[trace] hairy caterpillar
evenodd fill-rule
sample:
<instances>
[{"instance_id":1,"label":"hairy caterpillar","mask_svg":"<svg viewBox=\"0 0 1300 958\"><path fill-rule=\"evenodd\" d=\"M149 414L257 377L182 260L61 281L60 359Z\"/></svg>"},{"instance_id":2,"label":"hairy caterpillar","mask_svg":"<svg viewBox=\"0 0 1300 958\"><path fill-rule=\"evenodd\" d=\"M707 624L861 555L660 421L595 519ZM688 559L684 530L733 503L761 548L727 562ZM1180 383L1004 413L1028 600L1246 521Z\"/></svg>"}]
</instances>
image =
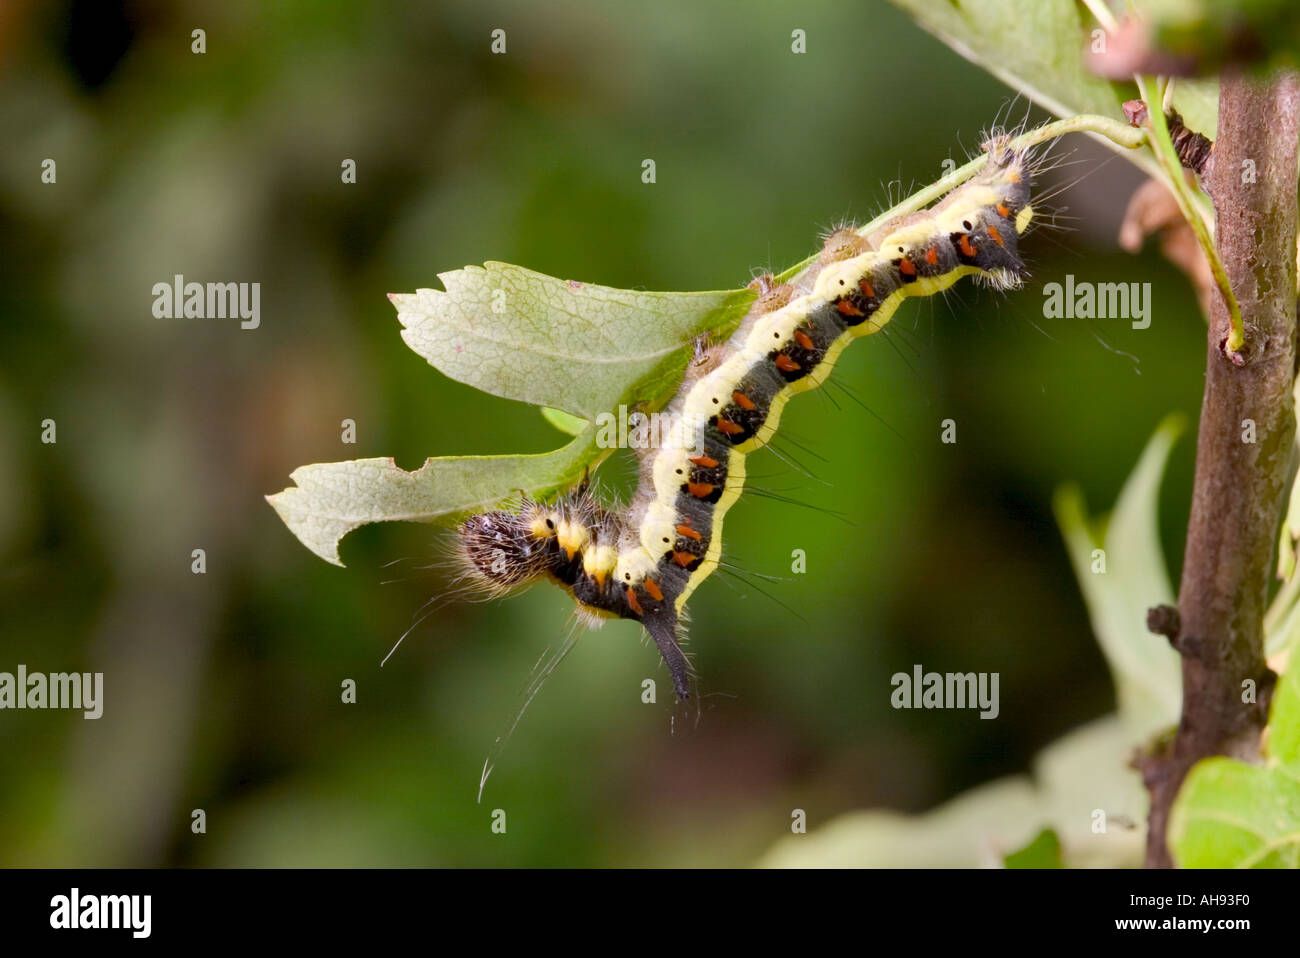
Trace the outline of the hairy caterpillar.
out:
<instances>
[{"instance_id":1,"label":"hairy caterpillar","mask_svg":"<svg viewBox=\"0 0 1300 958\"><path fill-rule=\"evenodd\" d=\"M788 398L824 382L846 344L883 329L905 298L938 293L968 275L1002 290L1017 287L1028 274L1016 246L1032 217L1030 157L997 137L986 146L990 159L982 172L929 209L895 218L865 238L849 228L832 232L815 262L786 284L765 275L751 284L759 294L735 333L723 343L699 342L680 388L661 414L673 424L657 447L639 451L639 484L629 508L616 511L597 502L585 483L549 504L531 500L469 517L458 527L457 550L468 579L491 593L506 592L546 577L563 587L592 621L610 617L638 620L661 652L679 699L689 698L689 666L680 644L684 606L691 594L719 564L724 517L745 486L745 457L771 440Z\"/></svg>"}]
</instances>

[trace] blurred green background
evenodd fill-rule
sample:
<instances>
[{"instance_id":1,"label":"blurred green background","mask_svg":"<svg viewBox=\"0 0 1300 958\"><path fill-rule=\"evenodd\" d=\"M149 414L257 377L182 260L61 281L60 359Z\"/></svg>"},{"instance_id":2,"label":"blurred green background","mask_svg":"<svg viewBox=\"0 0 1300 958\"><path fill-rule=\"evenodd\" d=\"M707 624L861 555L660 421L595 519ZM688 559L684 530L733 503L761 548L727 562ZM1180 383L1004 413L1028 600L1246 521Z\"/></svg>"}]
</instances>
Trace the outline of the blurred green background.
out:
<instances>
[{"instance_id":1,"label":"blurred green background","mask_svg":"<svg viewBox=\"0 0 1300 958\"><path fill-rule=\"evenodd\" d=\"M515 713L533 663L566 633L571 601L549 587L497 604L453 604L414 631L382 671L378 662L446 577L425 568L443 551L436 530L418 525L369 526L344 541L342 570L304 550L263 501L302 463L386 455L413 469L429 455L542 451L564 442L536 411L450 382L404 346L386 293L435 285L437 273L496 258L567 278L647 289L724 289L807 256L827 227L869 217L978 147L980 128L1027 105L881 2L724 5L690 3L183 3L9 1L0 20L0 221L0 670L105 672L105 713L0 712L0 863L8 865L723 865L751 863L788 830L793 807L807 810L810 828L855 807L925 810L980 782L1025 769L1039 747L1113 706L1113 693L1049 509L1054 486L1077 478L1095 510L1108 506L1160 418L1199 408L1204 327L1188 285L1153 249L1131 258L1114 244L1123 205L1140 178L1126 162L1080 139L1060 148L1070 164L1048 178L1068 214L1024 243L1035 281L1008 297L970 287L904 308L889 331L845 353L836 386L791 404L777 446L807 466L815 481L764 452L749 467L759 484L827 512L748 497L729 515L727 552L781 603L717 574L693 598L692 647L703 693L699 713L640 702L640 680L665 674L630 622L586 635L533 702L476 805L483 759ZM1002 715L892 710L889 677L917 663L932 671L999 671ZM1043 319L1041 286L1069 273L1081 280L1153 283L1153 323ZM153 317L151 286L178 273L197 281L261 282L261 326ZM1162 506L1162 531L1177 576L1193 458L1187 439L1176 450ZM958 421L957 445L938 442L943 418ZM490 833L491 809L507 810L508 834ZM190 574L191 549L207 550L207 574ZM42 419L58 421L57 445L40 443ZM807 550L808 573L791 575L791 550ZM358 443L340 443L341 419L357 421ZM340 703L340 682L357 681L357 705ZM192 808L206 810L207 834L190 833ZM40 183L45 157L57 159L57 184ZM357 161L357 184L339 182L344 158ZM495 28L507 31L507 54L489 53ZM206 30L207 53L190 53L192 29ZM657 161L657 183L641 183L642 159ZM791 53L793 29L807 31L807 54Z\"/></svg>"}]
</instances>

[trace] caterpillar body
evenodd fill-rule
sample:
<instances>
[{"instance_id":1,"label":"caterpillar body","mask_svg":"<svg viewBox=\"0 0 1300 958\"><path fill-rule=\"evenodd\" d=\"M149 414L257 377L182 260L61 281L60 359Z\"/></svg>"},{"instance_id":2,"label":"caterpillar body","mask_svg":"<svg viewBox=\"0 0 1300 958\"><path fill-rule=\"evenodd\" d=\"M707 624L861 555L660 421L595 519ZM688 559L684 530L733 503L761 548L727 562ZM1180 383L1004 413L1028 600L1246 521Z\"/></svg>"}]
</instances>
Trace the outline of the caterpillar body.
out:
<instances>
[{"instance_id":1,"label":"caterpillar body","mask_svg":"<svg viewBox=\"0 0 1300 958\"><path fill-rule=\"evenodd\" d=\"M680 644L685 602L717 566L721 555L723 519L744 488L746 457L772 439L788 399L825 381L845 345L883 329L906 297L934 295L968 275L1002 290L1018 286L1028 274L1018 252L1018 239L1032 221L1030 158L996 138L988 143L989 161L978 175L928 209L891 220L866 238L848 228L832 232L815 262L786 284L765 275L751 284L759 294L734 334L722 344L700 340L679 390L660 414L673 424L656 447L640 451L638 490L626 510L608 508L595 500L585 483L551 503L525 499L513 506L470 516L458 527L458 554L470 580L492 592L505 592L546 577L562 586L591 620L614 617L640 621L659 649L680 700L690 696L690 668Z\"/></svg>"}]
</instances>

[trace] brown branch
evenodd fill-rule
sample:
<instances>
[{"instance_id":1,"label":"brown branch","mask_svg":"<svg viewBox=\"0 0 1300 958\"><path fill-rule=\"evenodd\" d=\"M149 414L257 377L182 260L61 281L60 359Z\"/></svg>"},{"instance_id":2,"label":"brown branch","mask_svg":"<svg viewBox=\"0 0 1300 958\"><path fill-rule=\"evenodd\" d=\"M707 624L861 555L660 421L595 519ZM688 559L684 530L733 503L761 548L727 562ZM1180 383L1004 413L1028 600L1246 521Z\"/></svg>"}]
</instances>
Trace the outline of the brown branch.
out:
<instances>
[{"instance_id":1,"label":"brown branch","mask_svg":"<svg viewBox=\"0 0 1300 958\"><path fill-rule=\"evenodd\" d=\"M1209 328L1206 379L1199 427L1194 489L1179 598L1179 630L1169 638L1182 657L1183 701L1180 726L1170 744L1139 762L1151 798L1147 858L1149 868L1172 865L1165 834L1170 807L1189 768L1200 759L1217 754L1256 760L1274 676L1264 662L1262 627L1267 598L1273 543L1283 502L1295 430L1292 393L1296 327L1297 127L1300 87L1296 74L1287 72L1266 82L1227 74L1221 80L1218 131L1206 186L1216 210L1216 245L1246 322L1245 365L1236 368L1222 354L1230 319L1221 297L1215 297ZM1243 703L1246 680L1254 682L1255 701Z\"/></svg>"}]
</instances>

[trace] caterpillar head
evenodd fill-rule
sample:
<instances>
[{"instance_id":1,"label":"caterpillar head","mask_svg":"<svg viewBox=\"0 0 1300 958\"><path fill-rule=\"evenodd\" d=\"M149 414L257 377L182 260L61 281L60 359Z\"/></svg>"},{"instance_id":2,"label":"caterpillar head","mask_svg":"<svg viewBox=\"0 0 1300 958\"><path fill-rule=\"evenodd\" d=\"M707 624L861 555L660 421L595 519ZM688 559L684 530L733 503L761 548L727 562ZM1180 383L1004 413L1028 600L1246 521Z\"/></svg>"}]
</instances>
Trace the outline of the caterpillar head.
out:
<instances>
[{"instance_id":1,"label":"caterpillar head","mask_svg":"<svg viewBox=\"0 0 1300 958\"><path fill-rule=\"evenodd\" d=\"M555 521L539 506L531 503L519 512L494 511L474 515L463 521L458 530L458 551L468 576L494 592L508 591L538 578L548 572L555 539Z\"/></svg>"}]
</instances>

